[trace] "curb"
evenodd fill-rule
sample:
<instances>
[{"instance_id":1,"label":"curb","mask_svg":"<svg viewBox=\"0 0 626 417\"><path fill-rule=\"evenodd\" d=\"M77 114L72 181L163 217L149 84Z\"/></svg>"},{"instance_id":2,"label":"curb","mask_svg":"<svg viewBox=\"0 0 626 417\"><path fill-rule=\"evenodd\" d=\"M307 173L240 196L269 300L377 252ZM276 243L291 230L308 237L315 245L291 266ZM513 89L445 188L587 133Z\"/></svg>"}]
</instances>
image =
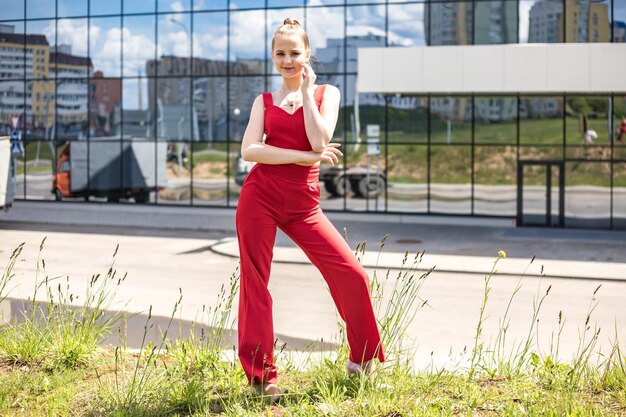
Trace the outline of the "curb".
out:
<instances>
[{"instance_id":1,"label":"curb","mask_svg":"<svg viewBox=\"0 0 626 417\"><path fill-rule=\"evenodd\" d=\"M497 275L578 279L602 280L611 281L626 281L626 263L594 262L571 261L540 259L505 258L499 260L496 269ZM444 255L438 254L423 254L418 264L414 264L421 253L409 254L390 252L376 252L366 251L361 261L362 265L367 268L392 269L406 269L413 268L425 271L433 269L439 272L477 274L486 275L491 273L497 257ZM292 264L311 264L305 254L297 247L274 247L273 262ZM236 238L225 238L210 246L210 250L216 254L236 258L240 257Z\"/></svg>"}]
</instances>

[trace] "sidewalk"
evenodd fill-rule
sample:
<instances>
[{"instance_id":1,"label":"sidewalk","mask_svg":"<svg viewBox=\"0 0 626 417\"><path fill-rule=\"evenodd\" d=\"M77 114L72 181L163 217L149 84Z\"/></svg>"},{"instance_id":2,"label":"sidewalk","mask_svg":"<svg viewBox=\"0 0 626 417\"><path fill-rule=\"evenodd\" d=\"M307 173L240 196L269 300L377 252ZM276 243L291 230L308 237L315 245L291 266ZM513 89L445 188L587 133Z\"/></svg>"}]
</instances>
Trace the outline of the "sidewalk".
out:
<instances>
[{"instance_id":1,"label":"sidewalk","mask_svg":"<svg viewBox=\"0 0 626 417\"><path fill-rule=\"evenodd\" d=\"M410 265L416 252L425 252L420 264L421 270L435 267L437 271L482 274L490 273L499 250L505 251L508 257L499 261L497 266L498 274L609 280L626 280L626 232L616 231L535 228L515 228L510 219L499 219L395 214L326 212L329 218L354 249L359 242L366 242L367 251L362 262L366 267L401 268L404 255L408 251ZM118 233L128 227L152 229L157 233L169 233L176 236L206 236L210 234L218 238L218 242L210 246L213 252L230 257L238 257L234 220L235 210L230 208L211 208L118 204L31 202L17 201L9 213L0 213L0 230L24 223L61 227L68 225L112 228L111 233ZM280 231L277 236L274 261L285 263L309 263L304 254ZM380 254L380 241L388 235Z\"/></svg>"},{"instance_id":2,"label":"sidewalk","mask_svg":"<svg viewBox=\"0 0 626 417\"><path fill-rule=\"evenodd\" d=\"M626 281L626 263L556 260L535 258L535 260L519 258L505 258L498 261L496 269L498 275L530 276L548 276L556 278L565 278L607 280L621 280ZM417 267L422 270L434 269L440 272L488 274L492 271L497 254L491 257L481 256L445 255L424 253ZM411 268L418 253L410 253L405 261L405 253L366 251L361 263L367 268L392 269ZM276 246L274 250L273 262L303 264L310 263L305 254L297 247ZM239 253L236 238L225 238L210 247L213 252L221 255L239 258Z\"/></svg>"}]
</instances>

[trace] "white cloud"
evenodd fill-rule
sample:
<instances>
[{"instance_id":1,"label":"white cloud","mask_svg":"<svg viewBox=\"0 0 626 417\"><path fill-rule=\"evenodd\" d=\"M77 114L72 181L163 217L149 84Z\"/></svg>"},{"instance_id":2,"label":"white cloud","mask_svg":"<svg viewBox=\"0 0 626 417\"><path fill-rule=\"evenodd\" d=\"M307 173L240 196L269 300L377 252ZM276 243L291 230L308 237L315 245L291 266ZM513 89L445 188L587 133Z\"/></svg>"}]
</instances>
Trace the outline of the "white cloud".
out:
<instances>
[{"instance_id":1,"label":"white cloud","mask_svg":"<svg viewBox=\"0 0 626 417\"><path fill-rule=\"evenodd\" d=\"M88 28L87 19L59 19L57 24L56 39L56 44L67 44L71 46L71 51L73 55L83 56L87 56L88 46L88 35L87 37ZM53 43L54 37L55 30L54 23L52 20L47 27L43 29L42 33ZM91 39L97 39L100 34L100 28L93 24L89 29Z\"/></svg>"},{"instance_id":2,"label":"white cloud","mask_svg":"<svg viewBox=\"0 0 626 417\"><path fill-rule=\"evenodd\" d=\"M185 11L185 8L181 1L175 1L175 2L171 4L171 10L175 12L180 12Z\"/></svg>"},{"instance_id":3,"label":"white cloud","mask_svg":"<svg viewBox=\"0 0 626 417\"><path fill-rule=\"evenodd\" d=\"M199 34L195 34L193 47L194 51L194 56L199 57L216 60L226 60L227 37L224 32L220 31L219 33L214 33L206 32Z\"/></svg>"},{"instance_id":4,"label":"white cloud","mask_svg":"<svg viewBox=\"0 0 626 417\"><path fill-rule=\"evenodd\" d=\"M115 76L119 74L120 62L120 50L122 35L124 44L124 75L130 76L134 76L138 75L140 69L144 75L147 60L154 59L154 51L155 45L153 41L143 34L134 35L129 28L120 29L116 27L108 30L100 48L92 53L95 69L103 71L105 76Z\"/></svg>"},{"instance_id":5,"label":"white cloud","mask_svg":"<svg viewBox=\"0 0 626 417\"><path fill-rule=\"evenodd\" d=\"M263 11L252 11L248 12L239 12L231 14L232 21L231 22L231 49L235 57L258 57L263 58L265 54L265 19Z\"/></svg>"}]
</instances>

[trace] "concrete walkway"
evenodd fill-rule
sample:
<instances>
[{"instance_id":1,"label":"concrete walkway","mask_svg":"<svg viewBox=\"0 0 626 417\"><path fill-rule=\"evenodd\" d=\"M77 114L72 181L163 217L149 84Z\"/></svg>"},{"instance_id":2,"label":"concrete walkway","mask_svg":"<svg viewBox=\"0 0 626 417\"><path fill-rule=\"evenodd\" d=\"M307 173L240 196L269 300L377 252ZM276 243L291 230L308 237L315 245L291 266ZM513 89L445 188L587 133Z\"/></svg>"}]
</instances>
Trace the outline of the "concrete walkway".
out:
<instances>
[{"instance_id":1,"label":"concrete walkway","mask_svg":"<svg viewBox=\"0 0 626 417\"><path fill-rule=\"evenodd\" d=\"M487 274L491 271L499 250L505 251L508 256L497 263L498 274L605 280L626 280L626 232L620 231L532 228L515 228L510 218L479 218L440 216L425 216L394 214L327 212L328 217L354 248L358 242L367 242L363 263L368 267L401 268L405 252L409 254L409 264L417 252L425 252L419 266L422 270L436 267L436 271ZM0 214L0 229L22 223L52 226L75 225L99 227L106 226L118 231L126 227L152 228L199 235L220 232L222 239L210 247L216 253L238 258L234 220L235 210L231 208L214 208L118 204L16 201L11 211ZM280 231L277 236L274 261L286 263L308 263L306 256ZM380 242L386 236L386 241L381 253Z\"/></svg>"},{"instance_id":2,"label":"concrete walkway","mask_svg":"<svg viewBox=\"0 0 626 417\"><path fill-rule=\"evenodd\" d=\"M534 259L510 258L500 259L495 268L498 275L530 276L547 276L559 278L569 278L603 280L626 280L626 263L542 259L538 257ZM488 274L493 270L497 255L491 257L481 256L446 255L425 253L421 256L415 253L408 254L406 258L404 253L366 251L362 259L362 264L367 268L395 269L410 268L417 259L420 264L412 266L423 270L434 269L440 272L450 272ZM274 250L273 262L304 264L310 263L306 256L298 247L277 247ZM218 254L238 258L240 254L236 238L225 238L211 246L211 250Z\"/></svg>"}]
</instances>

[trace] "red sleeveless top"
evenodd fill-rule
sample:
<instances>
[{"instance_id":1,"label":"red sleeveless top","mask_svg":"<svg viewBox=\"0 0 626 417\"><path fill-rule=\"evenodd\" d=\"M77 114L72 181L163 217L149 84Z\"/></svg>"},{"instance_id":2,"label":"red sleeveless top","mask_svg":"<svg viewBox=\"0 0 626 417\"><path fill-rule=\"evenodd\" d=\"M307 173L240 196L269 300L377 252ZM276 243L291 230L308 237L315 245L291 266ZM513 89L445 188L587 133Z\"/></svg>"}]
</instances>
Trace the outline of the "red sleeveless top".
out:
<instances>
[{"instance_id":1,"label":"red sleeveless top","mask_svg":"<svg viewBox=\"0 0 626 417\"><path fill-rule=\"evenodd\" d=\"M312 149L306 133L303 110L302 106L297 109L291 114L279 107L273 104L272 93L263 93L263 98L265 110L264 117L264 129L266 136L265 143L275 147L305 151L311 151ZM306 180L310 181L317 178L319 174L319 165L311 166L303 166L295 164L284 164L276 165L256 164L263 165L264 171L271 171L276 174L298 180ZM325 89L325 85L319 85L314 92L314 98L319 111L321 105Z\"/></svg>"}]
</instances>

